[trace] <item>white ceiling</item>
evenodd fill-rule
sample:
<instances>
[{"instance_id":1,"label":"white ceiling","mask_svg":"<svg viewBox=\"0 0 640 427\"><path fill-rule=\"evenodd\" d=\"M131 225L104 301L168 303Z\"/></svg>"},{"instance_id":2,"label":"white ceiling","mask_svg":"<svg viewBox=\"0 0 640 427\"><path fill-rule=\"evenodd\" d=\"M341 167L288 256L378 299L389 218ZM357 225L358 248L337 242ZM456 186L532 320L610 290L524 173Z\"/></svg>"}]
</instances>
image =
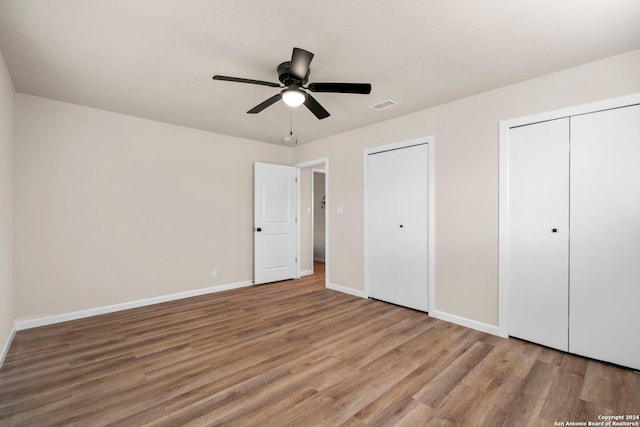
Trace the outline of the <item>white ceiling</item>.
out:
<instances>
[{"instance_id":1,"label":"white ceiling","mask_svg":"<svg viewBox=\"0 0 640 427\"><path fill-rule=\"evenodd\" d=\"M295 1L233 0L0 0L0 46L17 91L25 93L186 126L279 144L289 132L292 116L300 144L590 61L640 48L640 0L299 0ZM309 82L369 82L374 86L370 96L318 93L314 95L332 115L321 122L303 107L292 111L280 102L256 115L245 114L247 110L276 93L278 89L263 86L215 81L210 77L219 74L278 82L275 66L289 59L294 46L314 52ZM390 98L400 105L387 110L373 111L367 107Z\"/></svg>"}]
</instances>

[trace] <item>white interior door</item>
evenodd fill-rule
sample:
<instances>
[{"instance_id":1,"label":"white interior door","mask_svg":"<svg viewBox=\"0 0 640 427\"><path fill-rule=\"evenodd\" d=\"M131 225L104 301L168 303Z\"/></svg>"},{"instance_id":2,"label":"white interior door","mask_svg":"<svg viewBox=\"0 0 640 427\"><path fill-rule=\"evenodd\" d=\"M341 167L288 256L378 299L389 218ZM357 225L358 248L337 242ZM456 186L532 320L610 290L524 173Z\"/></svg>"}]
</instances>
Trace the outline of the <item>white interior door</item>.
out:
<instances>
[{"instance_id":1,"label":"white interior door","mask_svg":"<svg viewBox=\"0 0 640 427\"><path fill-rule=\"evenodd\" d=\"M428 179L429 175L428 166L428 144L423 144L395 151L396 161L397 226L396 231L398 235L397 252L397 288L396 303L400 305L423 311L428 311L428 190Z\"/></svg>"},{"instance_id":2,"label":"white interior door","mask_svg":"<svg viewBox=\"0 0 640 427\"><path fill-rule=\"evenodd\" d=\"M640 105L571 117L571 221L570 340L569 347L571 352L635 368L640 369L640 246Z\"/></svg>"},{"instance_id":3,"label":"white interior door","mask_svg":"<svg viewBox=\"0 0 640 427\"><path fill-rule=\"evenodd\" d=\"M297 202L297 190L296 185L297 169L293 167L262 163L255 163L254 168L254 283L259 284L294 278L297 274L297 226L296 222Z\"/></svg>"},{"instance_id":4,"label":"white interior door","mask_svg":"<svg viewBox=\"0 0 640 427\"><path fill-rule=\"evenodd\" d=\"M521 338L562 350L568 351L568 302L569 258L569 118L565 118L510 129L509 135L508 230L509 335Z\"/></svg>"}]
</instances>

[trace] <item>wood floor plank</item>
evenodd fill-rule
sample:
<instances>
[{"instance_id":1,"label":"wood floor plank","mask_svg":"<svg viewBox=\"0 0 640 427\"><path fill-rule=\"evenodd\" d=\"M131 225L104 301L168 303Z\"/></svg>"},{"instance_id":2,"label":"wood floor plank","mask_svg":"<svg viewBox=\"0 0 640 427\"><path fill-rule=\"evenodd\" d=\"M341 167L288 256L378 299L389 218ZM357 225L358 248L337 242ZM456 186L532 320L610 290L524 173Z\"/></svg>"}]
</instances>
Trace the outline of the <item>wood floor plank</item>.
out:
<instances>
[{"instance_id":1,"label":"wood floor plank","mask_svg":"<svg viewBox=\"0 0 640 427\"><path fill-rule=\"evenodd\" d=\"M396 427L412 427L417 426L426 425L431 418L433 410L432 408L419 402L412 406L408 412L401 417L398 421L393 424ZM381 426L387 425L389 424L378 424Z\"/></svg>"},{"instance_id":2,"label":"wood floor plank","mask_svg":"<svg viewBox=\"0 0 640 427\"><path fill-rule=\"evenodd\" d=\"M441 401L433 410L431 424L436 425L471 425L480 421L476 417L475 406L486 401L482 400L483 392L460 381L448 394L447 398Z\"/></svg>"},{"instance_id":3,"label":"wood floor plank","mask_svg":"<svg viewBox=\"0 0 640 427\"><path fill-rule=\"evenodd\" d=\"M638 389L637 378L640 375L629 370L625 370L613 365L598 363L592 363L587 365L585 373L583 386L580 397L584 401L612 409L613 414L634 414L640 407L640 389Z\"/></svg>"},{"instance_id":4,"label":"wood floor plank","mask_svg":"<svg viewBox=\"0 0 640 427\"><path fill-rule=\"evenodd\" d=\"M579 415L581 420L585 412L585 407L580 398L584 381L584 377L588 363L587 359L572 355L566 354L563 358L558 375L555 376L548 396L542 409L540 414L543 418L551 421L554 420L571 419L567 417Z\"/></svg>"},{"instance_id":5,"label":"wood floor plank","mask_svg":"<svg viewBox=\"0 0 640 427\"><path fill-rule=\"evenodd\" d=\"M413 399L413 395L425 384L426 384L440 372L445 367L458 357L455 353L451 353L445 350L442 350L437 353L433 354L428 358L422 359L422 364L415 369L386 391L377 398L358 411L353 417L356 418L366 425L381 423L389 423L388 425L395 423L405 412L413 407L417 401ZM419 402L417 402L422 406L427 406Z\"/></svg>"},{"instance_id":6,"label":"wood floor plank","mask_svg":"<svg viewBox=\"0 0 640 427\"><path fill-rule=\"evenodd\" d=\"M502 403L502 408L501 415L499 420L506 425L515 425L522 420L535 420L540 412L549 394L553 379L558 369L557 367L541 361L537 360L531 368L528 374L525 378L519 385L516 390L510 393L511 397L508 401L505 398Z\"/></svg>"},{"instance_id":7,"label":"wood floor plank","mask_svg":"<svg viewBox=\"0 0 640 427\"><path fill-rule=\"evenodd\" d=\"M429 383L413 396L414 398L435 409L447 396L449 392L461 382L463 378L471 372L475 367L494 347L481 342L476 342L466 351L455 360Z\"/></svg>"},{"instance_id":8,"label":"wood floor plank","mask_svg":"<svg viewBox=\"0 0 640 427\"><path fill-rule=\"evenodd\" d=\"M317 274L299 279L200 296L17 332L0 373L0 426L138 426L147 425L330 426L515 425L552 426L557 421L597 421L597 414L640 414L640 376L627 369L557 351L515 339L504 339L432 318L425 314L378 301L364 299L325 289L322 264L316 264Z\"/></svg>"},{"instance_id":9,"label":"wood floor plank","mask_svg":"<svg viewBox=\"0 0 640 427\"><path fill-rule=\"evenodd\" d=\"M249 414L262 412L269 408L280 400L280 396L294 395L306 389L306 382L315 376L320 375L345 362L332 357L327 357L306 368L293 373L288 363L282 366L289 373L266 386L243 393L243 401L235 400L226 405L217 408L208 412L194 421L196 424L201 423L208 425L217 424L237 424L241 419Z\"/></svg>"}]
</instances>

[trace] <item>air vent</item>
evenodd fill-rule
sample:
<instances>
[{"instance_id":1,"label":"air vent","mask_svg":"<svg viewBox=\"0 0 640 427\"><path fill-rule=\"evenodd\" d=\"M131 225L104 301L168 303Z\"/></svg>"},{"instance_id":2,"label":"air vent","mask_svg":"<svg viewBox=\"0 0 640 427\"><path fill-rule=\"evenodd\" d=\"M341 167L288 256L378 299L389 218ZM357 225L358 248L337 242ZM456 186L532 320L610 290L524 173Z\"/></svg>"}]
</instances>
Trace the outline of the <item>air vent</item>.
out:
<instances>
[{"instance_id":1,"label":"air vent","mask_svg":"<svg viewBox=\"0 0 640 427\"><path fill-rule=\"evenodd\" d=\"M372 109L378 111L396 106L398 103L392 100L388 99L373 105L372 105L368 107Z\"/></svg>"}]
</instances>

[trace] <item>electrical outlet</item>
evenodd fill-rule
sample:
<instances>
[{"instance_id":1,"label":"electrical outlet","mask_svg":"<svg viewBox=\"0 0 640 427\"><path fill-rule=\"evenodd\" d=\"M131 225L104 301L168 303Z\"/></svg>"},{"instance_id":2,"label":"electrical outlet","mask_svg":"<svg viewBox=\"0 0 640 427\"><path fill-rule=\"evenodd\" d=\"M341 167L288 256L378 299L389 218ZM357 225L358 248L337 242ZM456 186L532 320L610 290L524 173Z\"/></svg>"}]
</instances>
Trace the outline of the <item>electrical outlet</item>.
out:
<instances>
[{"instance_id":1,"label":"electrical outlet","mask_svg":"<svg viewBox=\"0 0 640 427\"><path fill-rule=\"evenodd\" d=\"M211 277L217 277L217 270L216 268L212 268L211 271Z\"/></svg>"}]
</instances>

